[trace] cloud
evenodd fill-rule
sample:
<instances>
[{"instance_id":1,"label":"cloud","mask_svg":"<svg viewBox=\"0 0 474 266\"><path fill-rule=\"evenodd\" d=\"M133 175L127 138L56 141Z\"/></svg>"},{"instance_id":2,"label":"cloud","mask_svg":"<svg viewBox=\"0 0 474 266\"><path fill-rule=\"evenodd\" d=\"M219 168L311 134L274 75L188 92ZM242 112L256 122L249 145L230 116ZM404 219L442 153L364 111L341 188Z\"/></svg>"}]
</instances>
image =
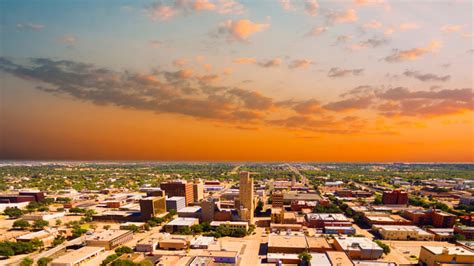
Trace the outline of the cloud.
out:
<instances>
[{"instance_id":1,"label":"cloud","mask_svg":"<svg viewBox=\"0 0 474 266\"><path fill-rule=\"evenodd\" d=\"M304 7L305 12L309 15L312 16L317 16L319 8L319 4L318 4L317 0L305 0Z\"/></svg>"},{"instance_id":2,"label":"cloud","mask_svg":"<svg viewBox=\"0 0 474 266\"><path fill-rule=\"evenodd\" d=\"M396 30L392 27L387 28L384 32L384 35L388 36L392 35L395 31Z\"/></svg>"},{"instance_id":3,"label":"cloud","mask_svg":"<svg viewBox=\"0 0 474 266\"><path fill-rule=\"evenodd\" d=\"M196 10L212 10L216 9L216 5L208 0L195 0L193 5L193 9Z\"/></svg>"},{"instance_id":4,"label":"cloud","mask_svg":"<svg viewBox=\"0 0 474 266\"><path fill-rule=\"evenodd\" d=\"M176 59L174 60L173 61L173 65L177 67L182 67L186 65L187 64L187 60L183 59Z\"/></svg>"},{"instance_id":5,"label":"cloud","mask_svg":"<svg viewBox=\"0 0 474 266\"><path fill-rule=\"evenodd\" d=\"M351 75L356 75L354 76L360 75L362 74L364 70L362 69L343 69L336 67L329 69L327 76L330 77L336 78L337 77L343 77Z\"/></svg>"},{"instance_id":6,"label":"cloud","mask_svg":"<svg viewBox=\"0 0 474 266\"><path fill-rule=\"evenodd\" d=\"M151 5L151 6L147 8L147 11L149 16L152 21L165 21L170 19L175 16L178 12L175 7L171 6L164 5L160 2L156 2Z\"/></svg>"},{"instance_id":7,"label":"cloud","mask_svg":"<svg viewBox=\"0 0 474 266\"><path fill-rule=\"evenodd\" d=\"M419 58L419 57L427 54L436 52L441 46L441 42L436 40L431 42L430 42L426 47L414 48L406 50L394 50L394 52L390 55L384 58L385 61L390 62L397 62L411 60L415 60Z\"/></svg>"},{"instance_id":8,"label":"cloud","mask_svg":"<svg viewBox=\"0 0 474 266\"><path fill-rule=\"evenodd\" d=\"M388 39L383 38L379 38L375 37L374 38L370 38L362 42L361 41L361 45L363 45L369 47L376 48L385 45L389 43Z\"/></svg>"},{"instance_id":9,"label":"cloud","mask_svg":"<svg viewBox=\"0 0 474 266\"><path fill-rule=\"evenodd\" d=\"M39 31L43 29L44 29L44 25L40 24L28 23L18 23L16 26L17 29L24 30L28 30Z\"/></svg>"},{"instance_id":10,"label":"cloud","mask_svg":"<svg viewBox=\"0 0 474 266\"><path fill-rule=\"evenodd\" d=\"M71 35L65 35L58 38L57 39L58 42L63 44L72 45L70 46L74 45L77 41L77 38L75 36Z\"/></svg>"},{"instance_id":11,"label":"cloud","mask_svg":"<svg viewBox=\"0 0 474 266\"><path fill-rule=\"evenodd\" d=\"M407 22L408 23L403 23L399 25L399 29L402 31L412 30L417 29L421 28L420 27L417 23Z\"/></svg>"},{"instance_id":12,"label":"cloud","mask_svg":"<svg viewBox=\"0 0 474 266\"><path fill-rule=\"evenodd\" d=\"M290 69L303 68L307 68L312 64L313 64L312 60L306 59L295 59L297 60L293 60L289 66Z\"/></svg>"},{"instance_id":13,"label":"cloud","mask_svg":"<svg viewBox=\"0 0 474 266\"><path fill-rule=\"evenodd\" d=\"M383 133L379 130L371 129L369 122L357 116L358 111L370 110L383 116L432 117L470 111L474 109L473 100L474 96L471 88L453 89L410 90L402 87L390 88L378 88L365 85L356 87L340 95L338 99L325 104L316 99L298 100L283 100L279 102L257 91L232 86L214 85L220 78L218 74L199 75L194 73L189 68L176 71L167 71L154 68L144 73L127 70L118 71L89 64L68 60L55 60L44 58L34 58L24 63L16 63L5 58L0 58L0 71L34 83L38 90L56 95L64 95L77 100L99 105L107 105L159 113L166 113L213 121L234 126L254 127L258 125L275 126L322 133L346 134L356 132ZM343 113L348 111L355 111L348 117Z\"/></svg>"},{"instance_id":14,"label":"cloud","mask_svg":"<svg viewBox=\"0 0 474 266\"><path fill-rule=\"evenodd\" d=\"M282 60L279 58L275 58L273 59L259 62L258 65L263 67L265 68L276 67L281 65L282 64Z\"/></svg>"},{"instance_id":15,"label":"cloud","mask_svg":"<svg viewBox=\"0 0 474 266\"><path fill-rule=\"evenodd\" d=\"M389 11L391 10L391 6L390 5L387 1L383 0L354 0L354 3L358 6L364 6L381 5L384 9L385 11Z\"/></svg>"},{"instance_id":16,"label":"cloud","mask_svg":"<svg viewBox=\"0 0 474 266\"><path fill-rule=\"evenodd\" d=\"M218 33L226 36L227 40L232 41L236 40L237 41L246 41L250 36L254 34L265 30L269 28L271 24L265 23L255 23L249 20L245 19L241 19L239 20L228 20L220 25L219 30L218 28Z\"/></svg>"},{"instance_id":17,"label":"cloud","mask_svg":"<svg viewBox=\"0 0 474 266\"><path fill-rule=\"evenodd\" d=\"M305 35L307 36L311 36L315 37L318 36L323 33L327 31L329 29L326 27L314 27Z\"/></svg>"},{"instance_id":18,"label":"cloud","mask_svg":"<svg viewBox=\"0 0 474 266\"><path fill-rule=\"evenodd\" d=\"M462 30L464 26L465 25L455 24L450 24L446 25L443 25L440 29L441 32L446 33L458 32Z\"/></svg>"},{"instance_id":19,"label":"cloud","mask_svg":"<svg viewBox=\"0 0 474 266\"><path fill-rule=\"evenodd\" d=\"M280 0L277 2L279 2L283 9L287 11L291 11L295 9L294 4L293 6L292 0Z\"/></svg>"},{"instance_id":20,"label":"cloud","mask_svg":"<svg viewBox=\"0 0 474 266\"><path fill-rule=\"evenodd\" d=\"M160 48L162 46L162 42L158 40L150 40L149 43L150 47L155 48Z\"/></svg>"},{"instance_id":21,"label":"cloud","mask_svg":"<svg viewBox=\"0 0 474 266\"><path fill-rule=\"evenodd\" d=\"M206 11L211 12L215 12L219 14L242 14L245 9L243 5L236 1L232 0L220 0L216 1L202 0L181 0L177 1L166 2L162 1L157 1L153 3L146 8L146 12L152 21L165 21L169 20L174 17L192 13Z\"/></svg>"},{"instance_id":22,"label":"cloud","mask_svg":"<svg viewBox=\"0 0 474 266\"><path fill-rule=\"evenodd\" d=\"M384 27L382 26L384 25L380 22L375 20L371 20L370 22L364 24L364 28L377 29Z\"/></svg>"},{"instance_id":23,"label":"cloud","mask_svg":"<svg viewBox=\"0 0 474 266\"><path fill-rule=\"evenodd\" d=\"M326 17L329 23L347 23L354 22L358 20L357 12L353 9L348 9L345 11L341 11L339 12L333 11L326 14Z\"/></svg>"},{"instance_id":24,"label":"cloud","mask_svg":"<svg viewBox=\"0 0 474 266\"><path fill-rule=\"evenodd\" d=\"M423 74L417 71L406 70L403 74L408 77L410 77L418 79L418 80L426 82L431 81L445 82L449 80L450 79L450 75L440 76L433 74L427 73Z\"/></svg>"},{"instance_id":25,"label":"cloud","mask_svg":"<svg viewBox=\"0 0 474 266\"><path fill-rule=\"evenodd\" d=\"M256 58L250 57L239 57L241 58L237 58L232 61L236 64L244 64L255 63L257 62Z\"/></svg>"}]
</instances>

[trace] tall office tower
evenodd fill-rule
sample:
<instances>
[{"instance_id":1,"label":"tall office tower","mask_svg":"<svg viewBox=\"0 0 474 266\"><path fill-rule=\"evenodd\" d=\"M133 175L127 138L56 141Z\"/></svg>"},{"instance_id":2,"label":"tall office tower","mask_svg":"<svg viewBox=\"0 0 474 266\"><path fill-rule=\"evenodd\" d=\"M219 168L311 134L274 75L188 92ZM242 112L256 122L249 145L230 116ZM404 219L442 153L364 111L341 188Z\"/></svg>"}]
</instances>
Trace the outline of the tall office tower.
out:
<instances>
[{"instance_id":1,"label":"tall office tower","mask_svg":"<svg viewBox=\"0 0 474 266\"><path fill-rule=\"evenodd\" d=\"M198 202L204 198L204 185L201 179L196 179L193 184L194 202Z\"/></svg>"},{"instance_id":2,"label":"tall office tower","mask_svg":"<svg viewBox=\"0 0 474 266\"><path fill-rule=\"evenodd\" d=\"M160 196L162 197L149 197L141 199L140 199L139 203L140 207L141 219L144 221L148 220L153 217L154 217L158 214L162 213L166 211L166 200L164 196Z\"/></svg>"},{"instance_id":3,"label":"tall office tower","mask_svg":"<svg viewBox=\"0 0 474 266\"><path fill-rule=\"evenodd\" d=\"M169 197L185 197L186 201L186 206L194 201L194 197L193 184L185 181L169 181L160 184L161 189L165 191L166 195Z\"/></svg>"},{"instance_id":4,"label":"tall office tower","mask_svg":"<svg viewBox=\"0 0 474 266\"><path fill-rule=\"evenodd\" d=\"M253 223L255 205L254 207L254 189L253 178L251 178L249 172L240 172L240 185L239 194L240 206L239 211L241 219L250 223Z\"/></svg>"},{"instance_id":5,"label":"tall office tower","mask_svg":"<svg viewBox=\"0 0 474 266\"><path fill-rule=\"evenodd\" d=\"M201 203L201 220L204 222L212 222L214 219L214 214L218 208L218 205L216 204L218 200L214 198L210 197L206 199L204 199Z\"/></svg>"},{"instance_id":6,"label":"tall office tower","mask_svg":"<svg viewBox=\"0 0 474 266\"><path fill-rule=\"evenodd\" d=\"M291 187L294 187L296 184L296 177L293 175L291 183Z\"/></svg>"}]
</instances>

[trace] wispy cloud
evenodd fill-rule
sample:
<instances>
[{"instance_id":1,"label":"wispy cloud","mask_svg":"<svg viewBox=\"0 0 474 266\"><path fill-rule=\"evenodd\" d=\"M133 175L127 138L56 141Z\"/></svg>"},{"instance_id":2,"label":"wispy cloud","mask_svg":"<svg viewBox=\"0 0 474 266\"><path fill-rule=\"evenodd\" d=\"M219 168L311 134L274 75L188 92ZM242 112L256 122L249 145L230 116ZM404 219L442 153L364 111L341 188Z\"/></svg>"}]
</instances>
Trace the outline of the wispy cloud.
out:
<instances>
[{"instance_id":1,"label":"wispy cloud","mask_svg":"<svg viewBox=\"0 0 474 266\"><path fill-rule=\"evenodd\" d=\"M223 35L230 41L247 41L250 36L254 34L265 30L270 27L270 23L256 23L246 19L241 19L239 20L228 20L220 25L218 30L218 34Z\"/></svg>"},{"instance_id":2,"label":"wispy cloud","mask_svg":"<svg viewBox=\"0 0 474 266\"><path fill-rule=\"evenodd\" d=\"M447 75L441 76L429 73L421 73L417 71L410 70L406 70L403 74L408 77L410 77L426 82L430 81L445 82L449 80L450 79L450 75Z\"/></svg>"},{"instance_id":3,"label":"wispy cloud","mask_svg":"<svg viewBox=\"0 0 474 266\"><path fill-rule=\"evenodd\" d=\"M328 30L328 27L313 27L306 35L306 36L310 36L315 37L320 35Z\"/></svg>"},{"instance_id":4,"label":"wispy cloud","mask_svg":"<svg viewBox=\"0 0 474 266\"><path fill-rule=\"evenodd\" d=\"M397 62L411 60L415 60L422 56L427 54L436 52L441 46L441 42L436 40L431 42L425 47L415 48L414 48L406 50L394 50L394 52L390 55L384 58L385 61L390 62Z\"/></svg>"},{"instance_id":5,"label":"wispy cloud","mask_svg":"<svg viewBox=\"0 0 474 266\"><path fill-rule=\"evenodd\" d=\"M326 13L326 17L329 23L350 23L355 22L359 19L358 18L356 10L352 9L348 9L344 11L333 11Z\"/></svg>"},{"instance_id":6,"label":"wispy cloud","mask_svg":"<svg viewBox=\"0 0 474 266\"><path fill-rule=\"evenodd\" d=\"M164 21L169 20L174 17L192 13L206 11L211 12L215 12L219 14L241 14L245 11L245 7L240 3L236 1L232 0L220 0L216 1L204 0L181 0L179 1L166 2L162 1L157 1L153 3L146 8L146 12L152 21Z\"/></svg>"},{"instance_id":7,"label":"wispy cloud","mask_svg":"<svg viewBox=\"0 0 474 266\"><path fill-rule=\"evenodd\" d=\"M289 68L292 69L303 68L303 69L307 68L311 65L314 64L312 60L308 59L298 59L294 60L290 63Z\"/></svg>"},{"instance_id":8,"label":"wispy cloud","mask_svg":"<svg viewBox=\"0 0 474 266\"><path fill-rule=\"evenodd\" d=\"M17 29L22 30L28 30L39 31L44 29L44 25L40 24L30 23L18 23L16 26Z\"/></svg>"},{"instance_id":9,"label":"wispy cloud","mask_svg":"<svg viewBox=\"0 0 474 266\"><path fill-rule=\"evenodd\" d=\"M64 44L72 46L73 44L74 46L77 41L77 38L73 35L65 35L58 38L57 39L58 42Z\"/></svg>"},{"instance_id":10,"label":"wispy cloud","mask_svg":"<svg viewBox=\"0 0 474 266\"><path fill-rule=\"evenodd\" d=\"M345 77L351 75L357 76L362 74L364 70L362 69L345 69L336 67L329 69L327 76L332 78Z\"/></svg>"},{"instance_id":11,"label":"wispy cloud","mask_svg":"<svg viewBox=\"0 0 474 266\"><path fill-rule=\"evenodd\" d=\"M317 1L318 0L305 0L304 5L304 9L306 13L307 14L311 16L317 16L318 14L319 9L319 5Z\"/></svg>"},{"instance_id":12,"label":"wispy cloud","mask_svg":"<svg viewBox=\"0 0 474 266\"><path fill-rule=\"evenodd\" d=\"M268 60L259 62L258 65L259 65L265 68L276 67L280 66L282 64L282 60L279 58L276 58Z\"/></svg>"}]
</instances>

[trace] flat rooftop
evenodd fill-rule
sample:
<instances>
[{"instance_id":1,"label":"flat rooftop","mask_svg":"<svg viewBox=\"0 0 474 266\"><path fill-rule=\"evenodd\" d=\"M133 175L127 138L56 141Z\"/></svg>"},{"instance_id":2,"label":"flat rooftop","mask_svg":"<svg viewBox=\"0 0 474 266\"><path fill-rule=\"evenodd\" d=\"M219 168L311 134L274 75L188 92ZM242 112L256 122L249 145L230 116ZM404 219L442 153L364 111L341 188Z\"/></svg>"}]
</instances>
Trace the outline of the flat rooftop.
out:
<instances>
[{"instance_id":1,"label":"flat rooftop","mask_svg":"<svg viewBox=\"0 0 474 266\"><path fill-rule=\"evenodd\" d=\"M311 220L315 220L332 221L349 221L349 220L345 215L338 213L308 213L310 214L306 214L307 218Z\"/></svg>"},{"instance_id":2,"label":"flat rooftop","mask_svg":"<svg viewBox=\"0 0 474 266\"><path fill-rule=\"evenodd\" d=\"M432 246L422 246L422 248L424 248L434 254L438 254L436 255L442 254L443 250L447 249L446 250L448 251L449 255L459 255L474 256L474 252L470 250L463 247L457 246L452 247Z\"/></svg>"},{"instance_id":3,"label":"flat rooftop","mask_svg":"<svg viewBox=\"0 0 474 266\"><path fill-rule=\"evenodd\" d=\"M284 247L299 248L303 248L303 249L307 248L307 243L305 237L306 236L289 236L275 235L271 235L269 236L268 245L270 247Z\"/></svg>"},{"instance_id":4,"label":"flat rooftop","mask_svg":"<svg viewBox=\"0 0 474 266\"><path fill-rule=\"evenodd\" d=\"M198 223L199 220L196 218L187 218L179 217L166 224L166 226L191 226L197 223Z\"/></svg>"},{"instance_id":5,"label":"flat rooftop","mask_svg":"<svg viewBox=\"0 0 474 266\"><path fill-rule=\"evenodd\" d=\"M327 251L326 254L329 259L333 265L340 265L349 266L354 265L350 258L349 258L345 252L339 251Z\"/></svg>"},{"instance_id":6,"label":"flat rooftop","mask_svg":"<svg viewBox=\"0 0 474 266\"><path fill-rule=\"evenodd\" d=\"M201 207L197 206L188 206L190 207L186 207L179 210L178 213L196 213L200 211L201 209Z\"/></svg>"},{"instance_id":7,"label":"flat rooftop","mask_svg":"<svg viewBox=\"0 0 474 266\"><path fill-rule=\"evenodd\" d=\"M431 235L430 233L416 226L410 225L376 225L375 228L380 229L387 231L415 231L419 233L417 234L424 235Z\"/></svg>"},{"instance_id":8,"label":"flat rooftop","mask_svg":"<svg viewBox=\"0 0 474 266\"><path fill-rule=\"evenodd\" d=\"M121 236L130 232L132 232L129 230L107 230L95 234L89 237L87 240L97 241L98 240L105 241L109 241L117 238Z\"/></svg>"},{"instance_id":9,"label":"flat rooftop","mask_svg":"<svg viewBox=\"0 0 474 266\"><path fill-rule=\"evenodd\" d=\"M329 249L332 247L324 237L306 237L307 244L309 248L320 248Z\"/></svg>"},{"instance_id":10,"label":"flat rooftop","mask_svg":"<svg viewBox=\"0 0 474 266\"><path fill-rule=\"evenodd\" d=\"M65 263L63 264L77 263L86 259L91 256L104 250L104 247L98 247L86 246L81 248L65 254L53 260L54 263Z\"/></svg>"},{"instance_id":11,"label":"flat rooftop","mask_svg":"<svg viewBox=\"0 0 474 266\"><path fill-rule=\"evenodd\" d=\"M331 266L333 265L330 261L328 257L325 253L310 253L312 258L310 261L310 265L325 266Z\"/></svg>"},{"instance_id":12,"label":"flat rooftop","mask_svg":"<svg viewBox=\"0 0 474 266\"><path fill-rule=\"evenodd\" d=\"M334 239L336 240L343 249L350 250L382 250L382 248L375 243L369 239L365 237L338 237Z\"/></svg>"}]
</instances>

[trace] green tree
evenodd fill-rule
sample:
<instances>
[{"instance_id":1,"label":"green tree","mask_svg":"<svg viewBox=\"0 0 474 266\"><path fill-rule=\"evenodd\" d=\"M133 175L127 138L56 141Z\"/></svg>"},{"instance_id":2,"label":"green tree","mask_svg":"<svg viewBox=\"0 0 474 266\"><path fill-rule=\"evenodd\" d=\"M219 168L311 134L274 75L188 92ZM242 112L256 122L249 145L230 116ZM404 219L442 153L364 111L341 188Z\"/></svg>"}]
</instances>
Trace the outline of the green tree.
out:
<instances>
[{"instance_id":1,"label":"green tree","mask_svg":"<svg viewBox=\"0 0 474 266\"><path fill-rule=\"evenodd\" d=\"M30 223L27 221L23 219L18 219L20 220L16 220L13 224L14 229L15 228L19 228L23 230L24 230L30 227Z\"/></svg>"},{"instance_id":2,"label":"green tree","mask_svg":"<svg viewBox=\"0 0 474 266\"><path fill-rule=\"evenodd\" d=\"M119 247L115 249L115 253L119 256L121 256L123 254L128 253L132 253L134 252L133 249L127 246L123 246Z\"/></svg>"},{"instance_id":3,"label":"green tree","mask_svg":"<svg viewBox=\"0 0 474 266\"><path fill-rule=\"evenodd\" d=\"M15 255L15 253L12 247L9 243L10 242L0 242L0 255L4 257L9 257Z\"/></svg>"},{"instance_id":4,"label":"green tree","mask_svg":"<svg viewBox=\"0 0 474 266\"><path fill-rule=\"evenodd\" d=\"M34 261L28 257L25 258L21 261L20 266L29 266L33 265Z\"/></svg>"},{"instance_id":5,"label":"green tree","mask_svg":"<svg viewBox=\"0 0 474 266\"><path fill-rule=\"evenodd\" d=\"M47 257L42 257L44 258L40 258L37 262L38 266L47 266L49 262L50 262L54 259Z\"/></svg>"},{"instance_id":6,"label":"green tree","mask_svg":"<svg viewBox=\"0 0 474 266\"><path fill-rule=\"evenodd\" d=\"M264 205L264 203L260 200L259 200L255 209L255 212L259 213L262 212Z\"/></svg>"},{"instance_id":7,"label":"green tree","mask_svg":"<svg viewBox=\"0 0 474 266\"><path fill-rule=\"evenodd\" d=\"M65 242L66 240L67 239L63 236L56 236L54 240L53 241L53 246L57 246Z\"/></svg>"},{"instance_id":8,"label":"green tree","mask_svg":"<svg viewBox=\"0 0 474 266\"><path fill-rule=\"evenodd\" d=\"M375 240L374 242L380 246L383 250L384 255L385 254L389 254L391 250L390 247L379 240Z\"/></svg>"},{"instance_id":9,"label":"green tree","mask_svg":"<svg viewBox=\"0 0 474 266\"><path fill-rule=\"evenodd\" d=\"M62 223L62 221L58 219L58 220L55 221L55 224L56 226L60 226Z\"/></svg>"},{"instance_id":10,"label":"green tree","mask_svg":"<svg viewBox=\"0 0 474 266\"><path fill-rule=\"evenodd\" d=\"M191 230L195 233L199 233L203 232L203 228L202 225L198 224L194 224L196 225L191 226Z\"/></svg>"},{"instance_id":11,"label":"green tree","mask_svg":"<svg viewBox=\"0 0 474 266\"><path fill-rule=\"evenodd\" d=\"M119 257L117 254L113 254L108 256L102 261L101 265L104 266L108 265L110 263L115 260Z\"/></svg>"},{"instance_id":12,"label":"green tree","mask_svg":"<svg viewBox=\"0 0 474 266\"><path fill-rule=\"evenodd\" d=\"M305 251L303 252L302 252L298 254L298 258L304 262L308 262L311 261L312 257L311 254Z\"/></svg>"},{"instance_id":13,"label":"green tree","mask_svg":"<svg viewBox=\"0 0 474 266\"><path fill-rule=\"evenodd\" d=\"M23 215L23 211L18 208L14 207L8 207L4 209L4 214L10 217L11 218L18 218L22 216Z\"/></svg>"},{"instance_id":14,"label":"green tree","mask_svg":"<svg viewBox=\"0 0 474 266\"><path fill-rule=\"evenodd\" d=\"M40 219L39 220L35 220L33 223L33 228L36 229L42 229L50 224L48 223L50 222Z\"/></svg>"}]
</instances>

